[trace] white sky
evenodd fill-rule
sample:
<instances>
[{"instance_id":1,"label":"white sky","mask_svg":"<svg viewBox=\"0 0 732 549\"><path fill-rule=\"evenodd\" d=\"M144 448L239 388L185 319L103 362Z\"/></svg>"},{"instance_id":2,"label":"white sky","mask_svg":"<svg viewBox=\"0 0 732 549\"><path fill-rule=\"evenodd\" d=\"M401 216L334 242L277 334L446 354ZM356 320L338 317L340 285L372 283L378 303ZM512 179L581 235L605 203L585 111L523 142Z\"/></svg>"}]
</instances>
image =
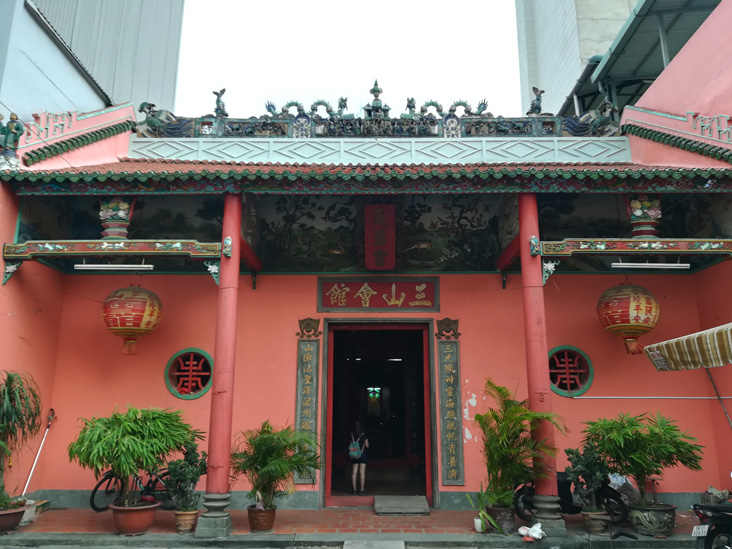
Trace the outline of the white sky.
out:
<instances>
[{"instance_id":1,"label":"white sky","mask_svg":"<svg viewBox=\"0 0 732 549\"><path fill-rule=\"evenodd\" d=\"M514 0L393 0L389 2L350 0L185 0L185 7L175 115L192 117L213 113L215 101L212 91L226 88L224 99L229 116L235 118L265 115L265 101L273 101L278 110L289 100L300 101L308 111L313 101L324 98L336 109L339 96L348 98L348 113L363 115L361 108L373 98L368 92L377 78L382 91L381 100L391 107L392 117L405 111L406 99L414 96L418 108L427 100L437 100L446 109L456 100L466 100L474 109L481 98L488 99L488 110L495 115L521 116L521 108Z\"/></svg>"}]
</instances>

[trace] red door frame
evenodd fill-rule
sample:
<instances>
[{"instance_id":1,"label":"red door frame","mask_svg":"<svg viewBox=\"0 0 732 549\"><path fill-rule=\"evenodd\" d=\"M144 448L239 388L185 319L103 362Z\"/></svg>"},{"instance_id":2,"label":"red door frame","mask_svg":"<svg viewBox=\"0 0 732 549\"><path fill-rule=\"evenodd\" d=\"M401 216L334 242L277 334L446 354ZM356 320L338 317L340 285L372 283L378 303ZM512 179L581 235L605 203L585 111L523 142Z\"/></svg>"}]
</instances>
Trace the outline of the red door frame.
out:
<instances>
[{"instance_id":1,"label":"red door frame","mask_svg":"<svg viewBox=\"0 0 732 549\"><path fill-rule=\"evenodd\" d=\"M429 324L425 322L412 322L406 321L393 324L387 321L376 323L372 322L349 322L339 323L333 322L327 323L328 351L327 394L325 450L325 506L330 507L336 503L331 495L332 483L332 465L333 391L333 373L334 341L333 332L351 330L418 330L422 332L423 350L423 394L425 451L425 467L426 499L431 507L433 503L431 435L430 367ZM362 505L362 501L354 501L361 498L348 497L346 501ZM336 502L340 504L346 502Z\"/></svg>"}]
</instances>

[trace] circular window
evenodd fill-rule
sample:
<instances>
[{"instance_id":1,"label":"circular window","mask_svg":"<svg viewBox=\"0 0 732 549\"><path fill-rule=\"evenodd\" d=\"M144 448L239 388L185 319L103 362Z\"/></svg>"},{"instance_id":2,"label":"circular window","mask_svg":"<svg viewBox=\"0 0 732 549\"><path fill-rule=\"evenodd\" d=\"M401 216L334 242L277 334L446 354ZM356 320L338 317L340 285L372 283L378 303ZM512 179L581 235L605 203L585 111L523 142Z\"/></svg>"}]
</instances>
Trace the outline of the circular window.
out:
<instances>
[{"instance_id":1,"label":"circular window","mask_svg":"<svg viewBox=\"0 0 732 549\"><path fill-rule=\"evenodd\" d=\"M195 399L204 395L210 388L212 381L212 375L213 361L207 353L199 349L189 348L176 353L169 361L165 370L165 380L169 390L174 396L183 399Z\"/></svg>"},{"instance_id":2,"label":"circular window","mask_svg":"<svg viewBox=\"0 0 732 549\"><path fill-rule=\"evenodd\" d=\"M560 395L568 397L579 396L588 390L593 380L593 371L591 363L586 354L579 349L569 346L560 346L551 350L549 354L549 371L553 391Z\"/></svg>"}]
</instances>

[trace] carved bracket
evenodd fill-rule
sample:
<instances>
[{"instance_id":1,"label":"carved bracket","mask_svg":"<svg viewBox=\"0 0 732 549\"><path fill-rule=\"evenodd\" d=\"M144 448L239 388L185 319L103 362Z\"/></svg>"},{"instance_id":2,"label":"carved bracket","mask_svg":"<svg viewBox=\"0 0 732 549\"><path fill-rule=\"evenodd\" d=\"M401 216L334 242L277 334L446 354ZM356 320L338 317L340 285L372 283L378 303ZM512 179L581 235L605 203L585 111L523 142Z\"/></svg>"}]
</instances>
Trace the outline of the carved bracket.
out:
<instances>
[{"instance_id":1,"label":"carved bracket","mask_svg":"<svg viewBox=\"0 0 732 549\"><path fill-rule=\"evenodd\" d=\"M4 274L3 278L2 285L5 285L12 275L15 273L22 263L23 262L17 261L6 261L5 264Z\"/></svg>"},{"instance_id":2,"label":"carved bracket","mask_svg":"<svg viewBox=\"0 0 732 549\"><path fill-rule=\"evenodd\" d=\"M548 279L555 271L556 266L559 265L560 261L556 260L557 261L547 260L542 262L543 268L543 284L547 284L546 283Z\"/></svg>"},{"instance_id":3,"label":"carved bracket","mask_svg":"<svg viewBox=\"0 0 732 549\"><path fill-rule=\"evenodd\" d=\"M457 340L461 335L458 330L459 320L455 319L446 318L441 320L436 320L437 328L437 332L434 336L439 340L444 339L449 340L453 339Z\"/></svg>"},{"instance_id":4,"label":"carved bracket","mask_svg":"<svg viewBox=\"0 0 732 549\"><path fill-rule=\"evenodd\" d=\"M300 332L295 333L300 339L307 339L318 338L322 335L322 331L319 330L320 319L308 318L298 320L300 328Z\"/></svg>"},{"instance_id":5,"label":"carved bracket","mask_svg":"<svg viewBox=\"0 0 732 549\"><path fill-rule=\"evenodd\" d=\"M209 273L214 279L217 285L219 285L220 260L207 260L203 262L206 266Z\"/></svg>"}]
</instances>

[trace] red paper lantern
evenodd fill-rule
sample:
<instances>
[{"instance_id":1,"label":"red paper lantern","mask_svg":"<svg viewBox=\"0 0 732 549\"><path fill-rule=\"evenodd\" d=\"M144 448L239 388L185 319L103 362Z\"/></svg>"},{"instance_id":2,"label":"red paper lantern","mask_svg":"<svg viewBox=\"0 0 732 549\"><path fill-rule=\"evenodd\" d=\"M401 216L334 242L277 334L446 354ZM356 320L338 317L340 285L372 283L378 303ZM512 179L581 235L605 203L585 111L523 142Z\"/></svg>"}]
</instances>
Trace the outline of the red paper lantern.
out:
<instances>
[{"instance_id":1,"label":"red paper lantern","mask_svg":"<svg viewBox=\"0 0 732 549\"><path fill-rule=\"evenodd\" d=\"M605 291L598 300L597 312L601 322L607 331L624 339L626 348L629 354L642 354L643 346L636 341L638 337L651 331L657 324L660 314L660 307L654 295L648 290L642 287L626 284L621 284Z\"/></svg>"},{"instance_id":2,"label":"red paper lantern","mask_svg":"<svg viewBox=\"0 0 732 549\"><path fill-rule=\"evenodd\" d=\"M106 299L103 306L103 317L108 330L124 340L123 354L136 354L136 338L154 331L162 317L162 307L161 302L157 295L151 291L142 288L136 285L115 290Z\"/></svg>"}]
</instances>

